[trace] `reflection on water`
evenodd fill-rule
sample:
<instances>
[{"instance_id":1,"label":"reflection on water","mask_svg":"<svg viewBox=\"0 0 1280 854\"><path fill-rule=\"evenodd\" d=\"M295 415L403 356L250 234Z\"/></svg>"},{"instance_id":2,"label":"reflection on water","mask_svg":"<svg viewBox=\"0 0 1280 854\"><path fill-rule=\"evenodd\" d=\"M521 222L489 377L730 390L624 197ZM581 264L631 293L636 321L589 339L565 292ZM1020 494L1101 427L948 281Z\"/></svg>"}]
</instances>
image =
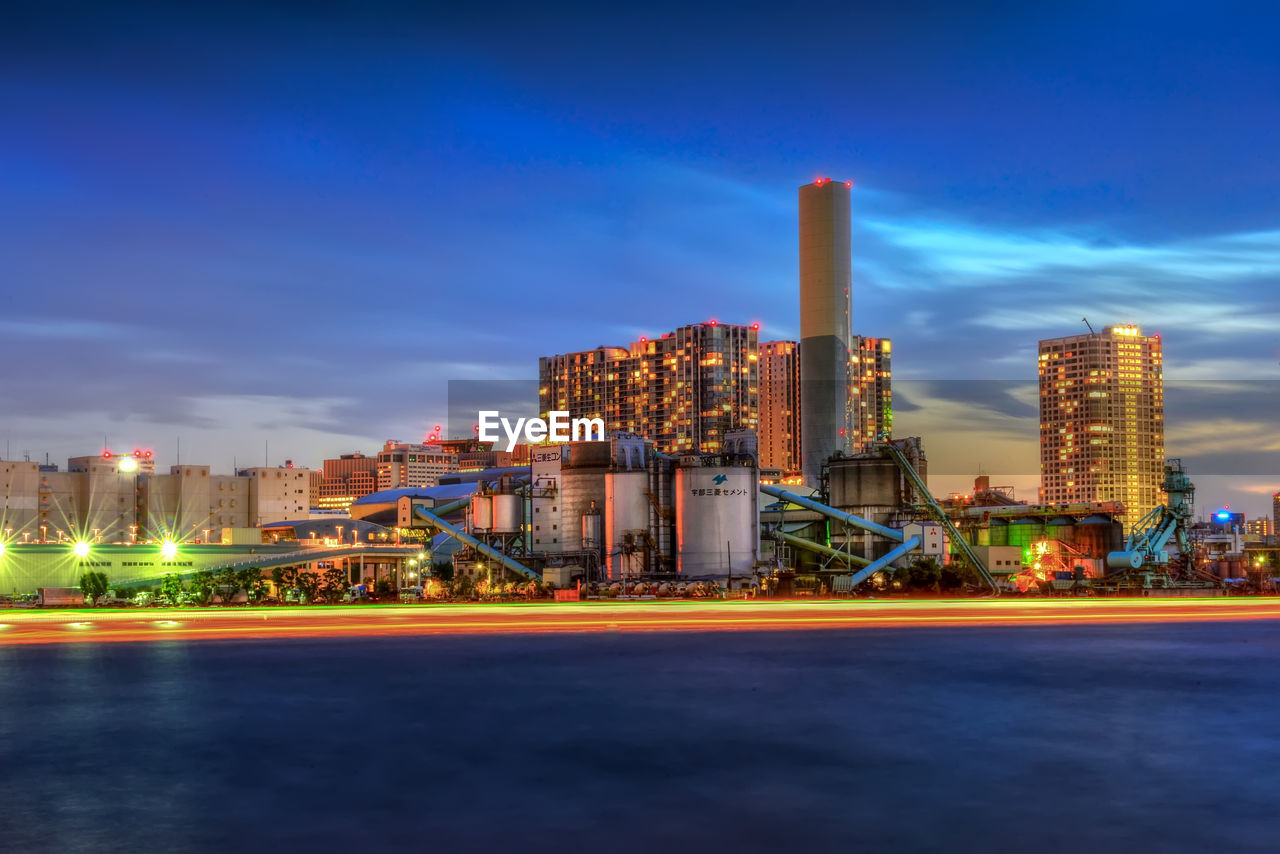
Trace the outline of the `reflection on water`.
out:
<instances>
[{"instance_id":1,"label":"reflection on water","mask_svg":"<svg viewBox=\"0 0 1280 854\"><path fill-rule=\"evenodd\" d=\"M1280 745L1276 738L1280 626L1260 623L1189 626L438 638L0 648L0 837L11 851L354 849L521 850L862 850L1274 850L1279 833Z\"/></svg>"}]
</instances>

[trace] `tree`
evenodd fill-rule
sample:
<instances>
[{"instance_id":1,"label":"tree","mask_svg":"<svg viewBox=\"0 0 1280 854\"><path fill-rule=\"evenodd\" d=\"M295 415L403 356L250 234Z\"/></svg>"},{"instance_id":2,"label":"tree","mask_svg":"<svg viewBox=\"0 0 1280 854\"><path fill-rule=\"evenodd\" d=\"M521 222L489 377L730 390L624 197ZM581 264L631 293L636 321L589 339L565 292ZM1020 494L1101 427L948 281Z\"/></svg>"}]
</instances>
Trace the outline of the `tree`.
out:
<instances>
[{"instance_id":1,"label":"tree","mask_svg":"<svg viewBox=\"0 0 1280 854\"><path fill-rule=\"evenodd\" d=\"M335 603L341 600L347 589L347 572L338 566L334 566L325 570L321 576L319 587L320 596L327 602Z\"/></svg>"},{"instance_id":2,"label":"tree","mask_svg":"<svg viewBox=\"0 0 1280 854\"><path fill-rule=\"evenodd\" d=\"M298 571L296 567L274 567L271 572L272 582L275 588L276 596L282 601L285 599L286 591L297 586Z\"/></svg>"},{"instance_id":3,"label":"tree","mask_svg":"<svg viewBox=\"0 0 1280 854\"><path fill-rule=\"evenodd\" d=\"M452 561L447 559L441 559L434 562L431 569L431 574L442 581L449 581L453 579L454 575L454 569Z\"/></svg>"},{"instance_id":4,"label":"tree","mask_svg":"<svg viewBox=\"0 0 1280 854\"><path fill-rule=\"evenodd\" d=\"M450 583L450 591L453 598L458 599L470 599L474 597L475 593L475 585L470 576L465 573L459 573L454 576Z\"/></svg>"},{"instance_id":5,"label":"tree","mask_svg":"<svg viewBox=\"0 0 1280 854\"><path fill-rule=\"evenodd\" d=\"M107 575L103 572L90 570L84 572L80 579L80 588L86 600L91 604L96 604L99 599L107 594L109 582Z\"/></svg>"},{"instance_id":6,"label":"tree","mask_svg":"<svg viewBox=\"0 0 1280 854\"><path fill-rule=\"evenodd\" d=\"M318 591L320 584L320 580L317 574L309 571L295 571L294 576L294 586L302 593L304 602L308 604L312 603L316 600Z\"/></svg>"},{"instance_id":7,"label":"tree","mask_svg":"<svg viewBox=\"0 0 1280 854\"><path fill-rule=\"evenodd\" d=\"M379 598L390 598L395 592L389 579L383 577L376 580L374 587L374 595Z\"/></svg>"},{"instance_id":8,"label":"tree","mask_svg":"<svg viewBox=\"0 0 1280 854\"><path fill-rule=\"evenodd\" d=\"M165 597L172 604L176 605L181 603L183 594L185 590L182 580L176 574L168 573L164 577L160 590L160 594Z\"/></svg>"},{"instance_id":9,"label":"tree","mask_svg":"<svg viewBox=\"0 0 1280 854\"><path fill-rule=\"evenodd\" d=\"M206 570L202 570L195 573L192 577L189 592L194 598L198 605L206 606L212 597L215 586L215 578L213 572Z\"/></svg>"},{"instance_id":10,"label":"tree","mask_svg":"<svg viewBox=\"0 0 1280 854\"><path fill-rule=\"evenodd\" d=\"M238 572L238 583L241 589L245 590L249 603L256 603L264 597L266 592L266 582L259 567L249 567Z\"/></svg>"},{"instance_id":11,"label":"tree","mask_svg":"<svg viewBox=\"0 0 1280 854\"><path fill-rule=\"evenodd\" d=\"M230 604L240 590L240 572L230 567L225 567L217 572L215 580L223 604Z\"/></svg>"}]
</instances>

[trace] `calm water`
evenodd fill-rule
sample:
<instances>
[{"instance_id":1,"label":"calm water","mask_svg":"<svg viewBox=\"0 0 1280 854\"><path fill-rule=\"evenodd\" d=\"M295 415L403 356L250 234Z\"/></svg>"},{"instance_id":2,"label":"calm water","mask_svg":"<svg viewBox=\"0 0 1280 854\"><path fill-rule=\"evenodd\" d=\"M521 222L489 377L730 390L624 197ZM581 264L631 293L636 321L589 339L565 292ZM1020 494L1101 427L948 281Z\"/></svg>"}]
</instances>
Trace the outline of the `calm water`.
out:
<instances>
[{"instance_id":1,"label":"calm water","mask_svg":"<svg viewBox=\"0 0 1280 854\"><path fill-rule=\"evenodd\" d=\"M1280 625L1256 623L1124 628L943 630L250 642L0 648L0 849L9 851L200 850L671 851L953 850L1120 851L1278 850L1280 840Z\"/></svg>"}]
</instances>

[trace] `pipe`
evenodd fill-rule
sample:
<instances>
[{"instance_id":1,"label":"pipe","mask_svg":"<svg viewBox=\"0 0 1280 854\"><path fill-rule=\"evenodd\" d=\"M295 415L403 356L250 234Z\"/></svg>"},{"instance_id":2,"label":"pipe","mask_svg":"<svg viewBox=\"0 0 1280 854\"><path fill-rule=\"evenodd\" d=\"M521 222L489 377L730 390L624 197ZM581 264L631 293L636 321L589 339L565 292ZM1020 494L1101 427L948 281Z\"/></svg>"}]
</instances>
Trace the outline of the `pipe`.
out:
<instances>
[{"instance_id":1,"label":"pipe","mask_svg":"<svg viewBox=\"0 0 1280 854\"><path fill-rule=\"evenodd\" d=\"M922 539L918 536L914 536L896 547L882 557L872 562L858 572L854 574L851 580L851 586L855 587L870 577L876 572L888 566L899 558L920 547Z\"/></svg>"},{"instance_id":2,"label":"pipe","mask_svg":"<svg viewBox=\"0 0 1280 854\"><path fill-rule=\"evenodd\" d=\"M813 511L820 513L850 525L876 534L899 543L903 542L904 536L901 531L892 529L825 505L812 499L799 496L772 485L761 484L758 489L764 493Z\"/></svg>"},{"instance_id":3,"label":"pipe","mask_svg":"<svg viewBox=\"0 0 1280 854\"><path fill-rule=\"evenodd\" d=\"M865 566L870 563L867 559L790 534L780 531L774 531L775 535L784 541L793 545L844 559L847 562L861 566Z\"/></svg>"},{"instance_id":4,"label":"pipe","mask_svg":"<svg viewBox=\"0 0 1280 854\"><path fill-rule=\"evenodd\" d=\"M505 567L532 580L539 580L540 576L532 570L468 534L460 528L447 522L431 511L421 508L415 509L419 516L436 527L451 534L477 551L497 561Z\"/></svg>"},{"instance_id":5,"label":"pipe","mask_svg":"<svg viewBox=\"0 0 1280 854\"><path fill-rule=\"evenodd\" d=\"M877 442L876 447L885 449L898 467L913 485L931 512L937 522L941 524L990 588L994 596L1000 596L1000 588L984 563L951 520L945 509L941 507L931 494L924 480L912 466L902 451L890 442Z\"/></svg>"}]
</instances>

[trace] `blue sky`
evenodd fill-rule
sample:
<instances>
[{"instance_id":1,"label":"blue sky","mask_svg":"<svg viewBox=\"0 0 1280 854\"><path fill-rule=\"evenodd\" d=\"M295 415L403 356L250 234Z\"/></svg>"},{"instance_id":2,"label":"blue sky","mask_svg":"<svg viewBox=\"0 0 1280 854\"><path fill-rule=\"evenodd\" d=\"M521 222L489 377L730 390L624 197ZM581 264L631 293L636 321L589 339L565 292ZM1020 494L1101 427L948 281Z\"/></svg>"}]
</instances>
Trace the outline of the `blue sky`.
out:
<instances>
[{"instance_id":1,"label":"blue sky","mask_svg":"<svg viewBox=\"0 0 1280 854\"><path fill-rule=\"evenodd\" d=\"M1116 322L1136 322L1164 336L1170 387L1169 452L1186 458L1205 500L1263 513L1280 482L1276 384L1280 362L1280 54L1273 41L1280 14L1266 5L910 3L715 7L488 4L484 13L414 4L320 4L303 11L222 4L203 8L45 4L11 13L0 37L0 358L0 432L14 455L64 457L112 446L152 445L167 465L180 435L185 459L228 469L233 459L308 462L394 437L414 441L445 417L447 380L533 377L538 355L626 341L711 317L763 324L766 337L797 336L795 188L819 175L854 179L855 329L894 338L902 431L924 433L942 491L962 487L979 465L1030 492L1035 480L1034 352L1036 339Z\"/></svg>"}]
</instances>

